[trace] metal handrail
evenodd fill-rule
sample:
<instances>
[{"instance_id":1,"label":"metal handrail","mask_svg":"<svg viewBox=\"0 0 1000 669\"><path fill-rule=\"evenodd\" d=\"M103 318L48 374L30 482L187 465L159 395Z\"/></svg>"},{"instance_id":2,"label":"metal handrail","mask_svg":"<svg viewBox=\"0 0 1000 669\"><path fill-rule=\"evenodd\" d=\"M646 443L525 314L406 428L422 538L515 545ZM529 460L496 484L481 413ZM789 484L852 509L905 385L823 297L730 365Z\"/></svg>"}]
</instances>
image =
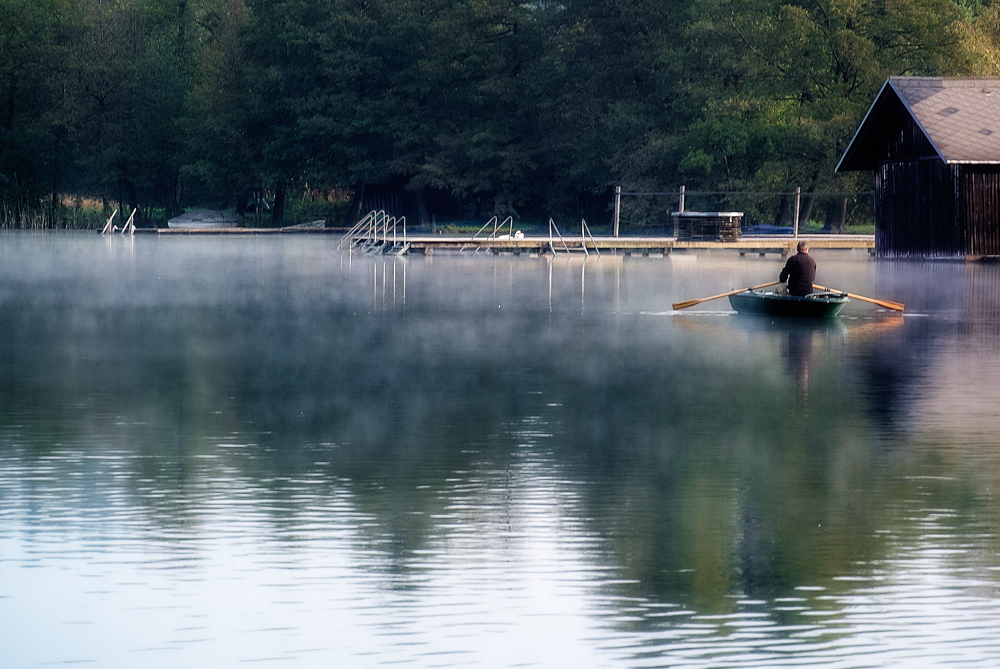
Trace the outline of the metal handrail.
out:
<instances>
[{"instance_id":1,"label":"metal handrail","mask_svg":"<svg viewBox=\"0 0 1000 669\"><path fill-rule=\"evenodd\" d=\"M512 239L513 237L513 217L509 216L500 223L498 216L493 216L473 235L472 241L476 240L483 231L492 224L493 226L493 233L486 237L487 240L496 239L500 236L498 234L506 226L508 226L510 231L509 234Z\"/></svg>"},{"instance_id":2,"label":"metal handrail","mask_svg":"<svg viewBox=\"0 0 1000 669\"><path fill-rule=\"evenodd\" d=\"M570 250L553 219L549 218L549 246L555 256L556 252L553 244L554 240L552 234L553 229L554 229L563 247L568 254Z\"/></svg>"},{"instance_id":3,"label":"metal handrail","mask_svg":"<svg viewBox=\"0 0 1000 669\"><path fill-rule=\"evenodd\" d=\"M134 218L137 211L136 207L131 214L121 232L123 235L127 233L134 235L135 231Z\"/></svg>"},{"instance_id":4,"label":"metal handrail","mask_svg":"<svg viewBox=\"0 0 1000 669\"><path fill-rule=\"evenodd\" d=\"M388 215L384 210L372 210L345 234L336 248L342 251L345 247L352 251L357 248L366 253L373 253L377 249L385 250L390 243L393 248L398 247L401 237L404 247L407 243L406 216L397 217Z\"/></svg>"},{"instance_id":5,"label":"metal handrail","mask_svg":"<svg viewBox=\"0 0 1000 669\"><path fill-rule=\"evenodd\" d=\"M387 223L388 216L384 210L380 210L374 214L373 229L372 243L378 243L379 225L380 219L383 227L383 237L384 235L384 230Z\"/></svg>"},{"instance_id":6,"label":"metal handrail","mask_svg":"<svg viewBox=\"0 0 1000 669\"><path fill-rule=\"evenodd\" d=\"M589 236L591 241L598 256L601 255L595 239L590 230L585 220L586 219L581 219L581 237L584 250L586 253L586 237Z\"/></svg>"},{"instance_id":7,"label":"metal handrail","mask_svg":"<svg viewBox=\"0 0 1000 669\"><path fill-rule=\"evenodd\" d=\"M472 239L475 240L489 225L494 224L494 236L496 232L496 224L498 220L498 216L493 216L476 232Z\"/></svg>"},{"instance_id":8,"label":"metal handrail","mask_svg":"<svg viewBox=\"0 0 1000 669\"><path fill-rule=\"evenodd\" d=\"M405 216L397 217L393 216L386 219L385 227L383 229L383 244L388 244L389 223L391 220L392 234L392 243L394 248L398 243L398 227L402 225L402 233L403 243L406 244L406 231Z\"/></svg>"},{"instance_id":9,"label":"metal handrail","mask_svg":"<svg viewBox=\"0 0 1000 669\"><path fill-rule=\"evenodd\" d=\"M117 230L117 226L113 226L112 222L113 222L115 216L118 212L118 209L116 208L108 220L102 231L102 234L113 234Z\"/></svg>"},{"instance_id":10,"label":"metal handrail","mask_svg":"<svg viewBox=\"0 0 1000 669\"><path fill-rule=\"evenodd\" d=\"M350 241L349 250L353 251L355 248L369 246L374 236L377 217L375 212L371 212L371 214L364 219L362 225Z\"/></svg>"},{"instance_id":11,"label":"metal handrail","mask_svg":"<svg viewBox=\"0 0 1000 669\"><path fill-rule=\"evenodd\" d=\"M342 250L346 244L351 244L352 247L355 238L363 227L370 224L371 219L376 212L372 211L355 224L343 237L337 247L338 250Z\"/></svg>"},{"instance_id":12,"label":"metal handrail","mask_svg":"<svg viewBox=\"0 0 1000 669\"><path fill-rule=\"evenodd\" d=\"M509 216L499 225L499 230L502 230L505 225L509 226L509 231L508 235L512 240L514 238L513 223L513 216ZM496 232L493 237L495 238L497 237Z\"/></svg>"}]
</instances>

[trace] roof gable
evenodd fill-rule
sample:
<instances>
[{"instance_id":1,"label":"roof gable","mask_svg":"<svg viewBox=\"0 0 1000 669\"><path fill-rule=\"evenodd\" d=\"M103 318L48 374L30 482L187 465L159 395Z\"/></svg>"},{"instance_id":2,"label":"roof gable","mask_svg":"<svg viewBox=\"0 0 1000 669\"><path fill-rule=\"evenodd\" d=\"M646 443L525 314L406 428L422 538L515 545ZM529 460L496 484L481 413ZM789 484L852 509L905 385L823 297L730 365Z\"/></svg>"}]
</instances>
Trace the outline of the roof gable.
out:
<instances>
[{"instance_id":1,"label":"roof gable","mask_svg":"<svg viewBox=\"0 0 1000 669\"><path fill-rule=\"evenodd\" d=\"M949 164L960 163L1000 164L1000 79L948 79L937 77L889 77L837 166L837 171L874 170L880 162L895 160L910 160L935 157Z\"/></svg>"}]
</instances>

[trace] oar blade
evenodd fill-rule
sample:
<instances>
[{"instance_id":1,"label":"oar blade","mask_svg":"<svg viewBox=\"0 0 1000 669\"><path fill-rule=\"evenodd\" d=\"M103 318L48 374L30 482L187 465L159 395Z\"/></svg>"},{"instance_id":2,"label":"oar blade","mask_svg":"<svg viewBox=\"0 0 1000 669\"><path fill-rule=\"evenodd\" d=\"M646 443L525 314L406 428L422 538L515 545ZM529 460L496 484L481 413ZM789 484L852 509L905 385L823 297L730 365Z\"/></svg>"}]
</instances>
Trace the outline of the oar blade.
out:
<instances>
[{"instance_id":1,"label":"oar blade","mask_svg":"<svg viewBox=\"0 0 1000 669\"><path fill-rule=\"evenodd\" d=\"M819 290L824 290L836 292L840 292L851 298L872 303L887 309L903 312L905 306L901 303L897 303L892 301L880 300L842 291L835 289L814 284L813 287Z\"/></svg>"},{"instance_id":2,"label":"oar blade","mask_svg":"<svg viewBox=\"0 0 1000 669\"><path fill-rule=\"evenodd\" d=\"M888 301L880 300L876 300L872 299L874 300L869 300L873 303L884 308L901 312L905 311L904 310L904 304ZM849 295L851 298L856 296Z\"/></svg>"},{"instance_id":3,"label":"oar blade","mask_svg":"<svg viewBox=\"0 0 1000 669\"><path fill-rule=\"evenodd\" d=\"M688 307L693 306L703 301L704 300L698 299L690 300L678 303L675 303L671 306L674 311L684 309Z\"/></svg>"}]
</instances>

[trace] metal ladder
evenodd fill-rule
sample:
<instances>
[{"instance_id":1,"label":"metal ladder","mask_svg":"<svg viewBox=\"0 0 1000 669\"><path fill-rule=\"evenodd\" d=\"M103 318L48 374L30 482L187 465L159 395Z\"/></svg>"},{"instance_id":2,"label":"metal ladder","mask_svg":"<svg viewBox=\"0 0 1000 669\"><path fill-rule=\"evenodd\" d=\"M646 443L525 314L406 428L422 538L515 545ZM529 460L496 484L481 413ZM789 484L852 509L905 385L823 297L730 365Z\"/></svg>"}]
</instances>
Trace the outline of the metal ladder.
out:
<instances>
[{"instance_id":1,"label":"metal ladder","mask_svg":"<svg viewBox=\"0 0 1000 669\"><path fill-rule=\"evenodd\" d=\"M475 233L469 245L463 245L459 251L463 252L469 248L473 248L475 253L479 253L483 249L480 245L473 243L479 240L511 239L514 237L513 224L513 217L509 216L500 223L498 216L493 216ZM479 236L492 225L493 229L485 238ZM501 234L506 226L509 231L507 234Z\"/></svg>"},{"instance_id":2,"label":"metal ladder","mask_svg":"<svg viewBox=\"0 0 1000 669\"><path fill-rule=\"evenodd\" d=\"M591 245L595 253L600 257L600 252L595 240L589 229L585 219L581 219L581 235L578 247L575 240L570 239L570 243L563 237L553 219L549 218L549 249L555 257L561 253L568 255L580 255L589 256L590 252L587 247L587 240L589 236Z\"/></svg>"},{"instance_id":3,"label":"metal ladder","mask_svg":"<svg viewBox=\"0 0 1000 669\"><path fill-rule=\"evenodd\" d=\"M404 255L410 247L407 237L405 216L401 217L390 216L383 210L375 211L373 210L359 221L341 240L337 247L338 251L346 251L352 254L356 252L368 255Z\"/></svg>"},{"instance_id":4,"label":"metal ladder","mask_svg":"<svg viewBox=\"0 0 1000 669\"><path fill-rule=\"evenodd\" d=\"M127 234L134 235L135 231L134 218L137 211L137 208L133 210L124 227L120 229L121 234ZM113 221L118 211L117 207L108 220L102 231L102 234L114 234L120 230L116 225L113 225Z\"/></svg>"}]
</instances>

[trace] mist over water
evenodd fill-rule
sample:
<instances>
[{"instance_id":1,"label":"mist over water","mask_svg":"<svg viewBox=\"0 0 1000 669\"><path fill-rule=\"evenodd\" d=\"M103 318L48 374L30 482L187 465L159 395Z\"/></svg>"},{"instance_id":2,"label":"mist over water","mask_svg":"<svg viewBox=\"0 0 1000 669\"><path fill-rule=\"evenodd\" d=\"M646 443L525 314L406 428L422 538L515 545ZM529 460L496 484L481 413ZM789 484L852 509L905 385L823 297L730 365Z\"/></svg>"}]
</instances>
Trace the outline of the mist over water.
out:
<instances>
[{"instance_id":1,"label":"mist over water","mask_svg":"<svg viewBox=\"0 0 1000 669\"><path fill-rule=\"evenodd\" d=\"M709 254L646 258L554 259L473 254L388 259L339 255L327 236L170 237L0 233L0 665L22 667L80 662L105 667L331 666L832 667L997 666L1000 662L1000 510L995 493L1000 482L1000 265L872 261L863 253L815 251L821 284L907 304L902 317L855 300L831 323L789 323L739 317L723 299L673 313L671 303L775 280L782 259Z\"/></svg>"}]
</instances>

